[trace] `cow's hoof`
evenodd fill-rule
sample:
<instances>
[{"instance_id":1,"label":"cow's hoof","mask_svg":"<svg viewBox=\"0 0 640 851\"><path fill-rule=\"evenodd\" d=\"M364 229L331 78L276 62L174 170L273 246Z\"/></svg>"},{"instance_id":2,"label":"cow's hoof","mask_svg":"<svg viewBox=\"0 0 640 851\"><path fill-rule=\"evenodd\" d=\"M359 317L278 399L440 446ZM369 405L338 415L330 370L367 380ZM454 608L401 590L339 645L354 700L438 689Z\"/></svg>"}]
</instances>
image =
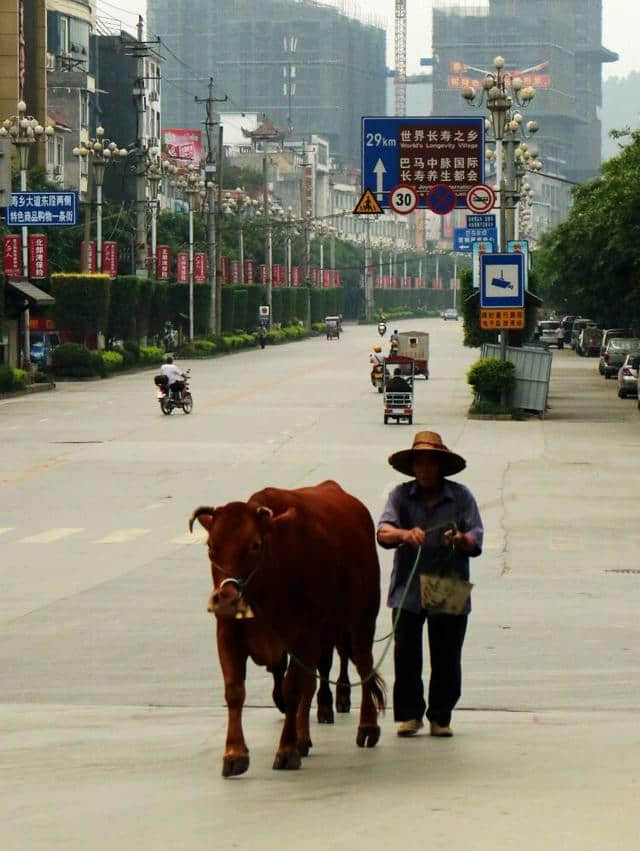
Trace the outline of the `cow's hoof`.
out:
<instances>
[{"instance_id":1,"label":"cow's hoof","mask_svg":"<svg viewBox=\"0 0 640 851\"><path fill-rule=\"evenodd\" d=\"M318 706L317 713L317 719L319 724L334 724L334 714L333 710L331 706Z\"/></svg>"},{"instance_id":2,"label":"cow's hoof","mask_svg":"<svg viewBox=\"0 0 640 851\"><path fill-rule=\"evenodd\" d=\"M347 695L347 697L336 697L336 711L339 713L349 713L351 709L351 704L350 699Z\"/></svg>"},{"instance_id":3,"label":"cow's hoof","mask_svg":"<svg viewBox=\"0 0 640 851\"><path fill-rule=\"evenodd\" d=\"M296 751L285 753L278 753L275 758L273 765L273 770L296 770L301 768L301 757L297 750Z\"/></svg>"},{"instance_id":4,"label":"cow's hoof","mask_svg":"<svg viewBox=\"0 0 640 851\"><path fill-rule=\"evenodd\" d=\"M311 739L308 739L305 744L298 742L297 749L301 757L307 757L309 754L309 752L313 745Z\"/></svg>"},{"instance_id":5,"label":"cow's hoof","mask_svg":"<svg viewBox=\"0 0 640 851\"><path fill-rule=\"evenodd\" d=\"M365 747L370 748L375 747L380 737L380 727L377 725L372 725L370 726L360 726L358 729L356 741L358 747Z\"/></svg>"},{"instance_id":6,"label":"cow's hoof","mask_svg":"<svg viewBox=\"0 0 640 851\"><path fill-rule=\"evenodd\" d=\"M248 769L250 760L248 755L243 755L241 756L232 756L224 757L223 760L222 777L228 777L237 776L245 773Z\"/></svg>"}]
</instances>

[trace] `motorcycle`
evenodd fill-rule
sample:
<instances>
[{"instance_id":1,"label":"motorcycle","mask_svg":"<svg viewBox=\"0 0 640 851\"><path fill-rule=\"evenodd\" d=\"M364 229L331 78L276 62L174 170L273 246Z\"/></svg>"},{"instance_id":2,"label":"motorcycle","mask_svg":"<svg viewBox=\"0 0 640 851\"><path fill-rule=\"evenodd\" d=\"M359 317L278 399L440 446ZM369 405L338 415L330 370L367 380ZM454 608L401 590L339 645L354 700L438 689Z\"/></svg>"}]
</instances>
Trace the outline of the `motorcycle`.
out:
<instances>
[{"instance_id":1,"label":"motorcycle","mask_svg":"<svg viewBox=\"0 0 640 851\"><path fill-rule=\"evenodd\" d=\"M185 414L191 414L193 407L193 399L189 389L190 369L183 373L184 379L181 387L175 384L169 387L166 376L160 375L156 376L154 381L158 389L157 396L161 410L164 415L169 415L173 412L174 408L181 408Z\"/></svg>"},{"instance_id":2,"label":"motorcycle","mask_svg":"<svg viewBox=\"0 0 640 851\"><path fill-rule=\"evenodd\" d=\"M383 365L379 363L374 363L371 372L370 376L372 385L377 389L378 393L382 393L384 384L384 372Z\"/></svg>"},{"instance_id":3,"label":"motorcycle","mask_svg":"<svg viewBox=\"0 0 640 851\"><path fill-rule=\"evenodd\" d=\"M378 332L381 337L385 335L387 328L386 324L384 321L380 321L378 324L377 328Z\"/></svg>"}]
</instances>

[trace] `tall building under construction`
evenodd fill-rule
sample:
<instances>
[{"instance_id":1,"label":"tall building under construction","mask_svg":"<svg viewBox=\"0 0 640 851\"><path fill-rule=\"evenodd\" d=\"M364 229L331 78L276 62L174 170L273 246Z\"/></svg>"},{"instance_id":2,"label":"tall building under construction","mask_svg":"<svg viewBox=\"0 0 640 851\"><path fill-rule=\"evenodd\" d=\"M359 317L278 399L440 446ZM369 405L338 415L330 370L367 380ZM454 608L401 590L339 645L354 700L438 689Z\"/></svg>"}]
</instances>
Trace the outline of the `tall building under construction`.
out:
<instances>
[{"instance_id":1,"label":"tall building under construction","mask_svg":"<svg viewBox=\"0 0 640 851\"><path fill-rule=\"evenodd\" d=\"M360 117L364 114L385 114L385 30L373 19L368 19L343 1L338 8L307 0L148 0L149 30L159 35L170 52L166 63L163 93L164 126L198 128L203 120L202 107L197 107L192 94L205 95L209 76L213 76L218 96L228 95L228 102L218 105L219 111L265 114L281 131L290 129L297 136L319 133L330 141L332 155L345 164L360 162Z\"/></svg>"},{"instance_id":2,"label":"tall building under construction","mask_svg":"<svg viewBox=\"0 0 640 851\"><path fill-rule=\"evenodd\" d=\"M433 82L434 114L459 114L467 108L459 95L464 86L478 84L485 72L493 71L493 58L500 54L506 61L505 72L515 72L536 89L536 98L525 116L537 119L541 127L536 139L546 172L577 181L598 175L601 159L601 129L602 63L614 61L619 57L602 46L602 0L477 0L466 3L459 0L435 0L433 14L433 45L434 59Z\"/></svg>"}]
</instances>

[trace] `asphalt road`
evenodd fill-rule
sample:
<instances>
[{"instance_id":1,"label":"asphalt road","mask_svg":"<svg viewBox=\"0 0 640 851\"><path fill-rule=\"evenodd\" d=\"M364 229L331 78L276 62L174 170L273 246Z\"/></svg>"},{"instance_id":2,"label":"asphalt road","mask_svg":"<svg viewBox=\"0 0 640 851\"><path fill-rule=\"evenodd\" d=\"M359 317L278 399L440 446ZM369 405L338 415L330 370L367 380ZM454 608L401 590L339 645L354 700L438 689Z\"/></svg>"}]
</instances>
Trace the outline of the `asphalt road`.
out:
<instances>
[{"instance_id":1,"label":"asphalt road","mask_svg":"<svg viewBox=\"0 0 640 851\"><path fill-rule=\"evenodd\" d=\"M421 320L397 323L402 330L418 327L431 333L431 380L417 382L414 427L383 425L381 399L368 382L368 348L378 340L375 328L348 327L339 341L314 340L191 363L194 413L161 416L149 371L91 383L60 383L55 392L0 402L0 752L2 849L156 849L419 849L637 849L640 726L637 481L640 470L640 415L633 400L618 400L613 383L598 377L596 361L554 351L549 415L520 422L471 421L465 416L471 398L463 374L478 352L463 349L459 323ZM398 740L389 711L378 748L368 752L355 748L356 717L339 717L334 727L313 727L314 750L299 772L272 772L281 719L270 703L270 677L254 666L249 671L245 732L253 758L248 775L226 782L219 775L226 720L211 617L205 611L211 581L201 537L188 535L187 520L194 506L243 499L267 484L291 488L334 478L379 514L388 489L402 478L385 463L388 453L408 446L419 428L439 431L447 444L469 460L461 479L477 494L487 532L485 553L473 563L474 605L464 656L464 690L452 740ZM390 554L381 552L385 588L391 565ZM379 618L379 635L389 630L387 609ZM382 671L390 687L393 669L388 656Z\"/></svg>"}]
</instances>

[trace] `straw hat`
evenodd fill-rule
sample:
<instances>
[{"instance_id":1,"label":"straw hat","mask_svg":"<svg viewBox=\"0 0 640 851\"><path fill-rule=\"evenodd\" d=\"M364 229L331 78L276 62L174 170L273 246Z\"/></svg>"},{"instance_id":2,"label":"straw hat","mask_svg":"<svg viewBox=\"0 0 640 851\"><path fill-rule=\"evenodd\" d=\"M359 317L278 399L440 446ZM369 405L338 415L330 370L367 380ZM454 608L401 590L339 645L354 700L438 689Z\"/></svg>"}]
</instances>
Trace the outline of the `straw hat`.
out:
<instances>
[{"instance_id":1,"label":"straw hat","mask_svg":"<svg viewBox=\"0 0 640 851\"><path fill-rule=\"evenodd\" d=\"M413 477L413 462L416 452L426 452L436 457L440 460L443 476L449 476L461 471L467 466L464 458L448 449L443 443L439 434L428 431L421 431L415 435L411 449L402 450L392 454L388 459L389 464L395 469L404 474Z\"/></svg>"}]
</instances>

